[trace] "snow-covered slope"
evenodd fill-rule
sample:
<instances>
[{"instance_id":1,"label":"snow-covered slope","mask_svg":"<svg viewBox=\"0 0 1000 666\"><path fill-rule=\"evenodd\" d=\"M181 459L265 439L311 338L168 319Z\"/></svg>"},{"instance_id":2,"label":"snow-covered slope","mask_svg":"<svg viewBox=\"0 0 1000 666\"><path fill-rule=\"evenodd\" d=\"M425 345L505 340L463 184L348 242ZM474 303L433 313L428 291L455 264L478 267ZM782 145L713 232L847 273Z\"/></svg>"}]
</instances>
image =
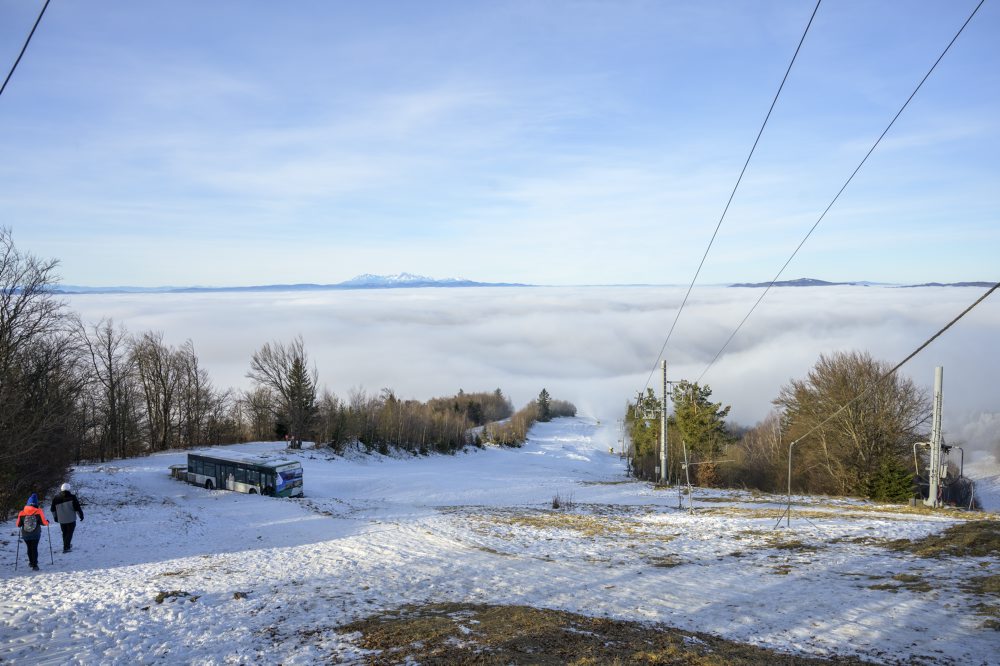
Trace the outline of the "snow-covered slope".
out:
<instances>
[{"instance_id":1,"label":"snow-covered slope","mask_svg":"<svg viewBox=\"0 0 1000 666\"><path fill-rule=\"evenodd\" d=\"M1000 512L1000 462L992 455L984 455L965 467L964 474L974 480L976 485L976 495L985 511Z\"/></svg>"},{"instance_id":2,"label":"snow-covered slope","mask_svg":"<svg viewBox=\"0 0 1000 666\"><path fill-rule=\"evenodd\" d=\"M77 468L72 479L85 505L86 521L79 525L72 554L55 553L51 565L46 541L38 574L14 567L14 521L5 522L0 537L4 566L0 575L0 663L323 663L359 660L361 651L335 628L345 622L406 604L452 601L526 604L618 618L666 623L786 650L816 654L855 653L873 658L983 664L996 659L996 631L982 628L957 583L970 564L978 572L993 572L997 563L926 561L871 545L871 538L915 538L943 529L954 520L941 516L887 514L857 502L800 499L811 506L810 523L794 513L791 530L774 530L775 500L742 493L701 491L696 513L678 509L678 493L626 480L622 461L608 451L616 436L613 430L581 417L537 425L523 449L481 451L404 460L377 456L333 457L322 451L286 452L303 460L306 498L285 500L206 490L168 478L167 466L184 461L182 452ZM934 594L871 588L901 572L937 581ZM256 452L275 450L279 443L255 443L232 448ZM555 494L571 506L552 511Z\"/></svg>"}]
</instances>

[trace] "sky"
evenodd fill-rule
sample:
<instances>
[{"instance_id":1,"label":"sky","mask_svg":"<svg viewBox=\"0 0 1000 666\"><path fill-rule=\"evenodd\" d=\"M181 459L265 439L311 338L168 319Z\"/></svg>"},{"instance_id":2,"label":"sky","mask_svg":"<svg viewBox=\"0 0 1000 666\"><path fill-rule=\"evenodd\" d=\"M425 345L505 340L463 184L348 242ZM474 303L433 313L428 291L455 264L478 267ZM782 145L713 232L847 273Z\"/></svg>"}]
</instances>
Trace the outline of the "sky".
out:
<instances>
[{"instance_id":1,"label":"sky","mask_svg":"<svg viewBox=\"0 0 1000 666\"><path fill-rule=\"evenodd\" d=\"M662 379L655 360L686 289L682 287L515 287L503 288L410 289L266 293L106 294L67 296L69 306L87 323L109 317L135 335L149 330L162 332L165 343L177 347L189 339L216 388L250 389L246 376L252 354L268 341L286 344L300 334L320 385L345 400L356 389L375 394L388 387L400 398L425 400L458 392L502 390L519 407L536 398L543 387L555 398L573 402L581 413L612 423L624 415L626 402L647 385L659 391ZM821 287L775 289L710 370L707 366L761 290L708 286L695 290L666 350L669 380L697 380L711 387L714 400L733 407L728 420L732 425L752 425L767 415L782 386L805 377L821 355L861 350L893 366L984 292L978 288ZM947 442L1000 455L1000 396L995 379L1000 375L1000 355L989 352L1000 331L1000 308L988 299L908 364L900 373L928 393L933 390L934 366L944 366L944 428Z\"/></svg>"},{"instance_id":2,"label":"sky","mask_svg":"<svg viewBox=\"0 0 1000 666\"><path fill-rule=\"evenodd\" d=\"M813 1L696 2L628 0L326 3L53 1L0 101L0 224L11 228L19 248L58 261L66 284L98 286L235 285L338 282L362 273L423 275L538 284L686 284L691 280L811 12ZM897 282L995 280L1000 249L1000 127L1000 7L986 3L783 276ZM770 280L776 273L973 9L975 2L868 2L823 2L700 277L699 284ZM0 0L0 72L13 63L43 1Z\"/></svg>"}]
</instances>

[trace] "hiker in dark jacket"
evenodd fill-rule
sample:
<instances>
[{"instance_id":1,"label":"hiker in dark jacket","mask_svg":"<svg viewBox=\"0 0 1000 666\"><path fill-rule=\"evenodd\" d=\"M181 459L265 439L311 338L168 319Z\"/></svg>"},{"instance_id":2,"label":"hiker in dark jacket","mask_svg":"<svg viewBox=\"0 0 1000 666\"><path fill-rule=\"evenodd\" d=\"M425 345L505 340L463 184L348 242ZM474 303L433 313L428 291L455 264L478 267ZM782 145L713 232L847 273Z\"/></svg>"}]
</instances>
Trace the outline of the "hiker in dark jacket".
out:
<instances>
[{"instance_id":1,"label":"hiker in dark jacket","mask_svg":"<svg viewBox=\"0 0 1000 666\"><path fill-rule=\"evenodd\" d=\"M61 487L61 492L57 493L53 499L51 507L51 513L60 525L62 533L63 545L63 553L71 552L71 543L76 524L76 517L79 516L80 522L85 518L77 498L71 491L70 483L64 483Z\"/></svg>"},{"instance_id":2,"label":"hiker in dark jacket","mask_svg":"<svg viewBox=\"0 0 1000 666\"><path fill-rule=\"evenodd\" d=\"M36 494L32 494L29 498L27 504L17 517L16 526L21 529L21 538L26 544L31 569L38 570L38 546L42 531L41 526L49 524L43 512L38 506L38 499Z\"/></svg>"}]
</instances>

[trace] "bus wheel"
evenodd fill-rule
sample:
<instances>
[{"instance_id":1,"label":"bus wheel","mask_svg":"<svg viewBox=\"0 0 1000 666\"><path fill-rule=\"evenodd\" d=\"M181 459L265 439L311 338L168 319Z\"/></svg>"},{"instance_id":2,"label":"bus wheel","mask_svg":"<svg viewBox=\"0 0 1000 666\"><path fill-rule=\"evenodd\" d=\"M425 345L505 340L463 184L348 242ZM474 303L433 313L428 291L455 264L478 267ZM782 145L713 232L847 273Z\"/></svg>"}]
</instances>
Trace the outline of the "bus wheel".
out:
<instances>
[{"instance_id":1,"label":"bus wheel","mask_svg":"<svg viewBox=\"0 0 1000 666\"><path fill-rule=\"evenodd\" d=\"M204 486L206 490L212 490L214 489L214 485L211 479L205 481L205 486Z\"/></svg>"}]
</instances>

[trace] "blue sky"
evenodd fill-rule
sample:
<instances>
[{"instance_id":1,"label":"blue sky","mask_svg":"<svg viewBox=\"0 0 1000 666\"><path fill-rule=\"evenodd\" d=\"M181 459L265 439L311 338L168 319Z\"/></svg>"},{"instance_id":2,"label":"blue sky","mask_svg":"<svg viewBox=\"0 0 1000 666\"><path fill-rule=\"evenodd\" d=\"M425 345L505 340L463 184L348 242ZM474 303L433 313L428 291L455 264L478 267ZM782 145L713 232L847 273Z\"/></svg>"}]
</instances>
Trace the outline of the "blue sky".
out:
<instances>
[{"instance_id":1,"label":"blue sky","mask_svg":"<svg viewBox=\"0 0 1000 666\"><path fill-rule=\"evenodd\" d=\"M0 209L20 248L60 260L64 283L96 285L226 285L342 281L365 271L553 284L684 283L690 280L814 4L807 2L561 1L300 3L87 2L54 0L0 103ZM1000 219L1000 8L988 1L785 275L901 282L999 279ZM820 10L699 282L767 281L799 242L976 3L826 1ZM42 4L40 0L0 0L0 64L6 73Z\"/></svg>"}]
</instances>

